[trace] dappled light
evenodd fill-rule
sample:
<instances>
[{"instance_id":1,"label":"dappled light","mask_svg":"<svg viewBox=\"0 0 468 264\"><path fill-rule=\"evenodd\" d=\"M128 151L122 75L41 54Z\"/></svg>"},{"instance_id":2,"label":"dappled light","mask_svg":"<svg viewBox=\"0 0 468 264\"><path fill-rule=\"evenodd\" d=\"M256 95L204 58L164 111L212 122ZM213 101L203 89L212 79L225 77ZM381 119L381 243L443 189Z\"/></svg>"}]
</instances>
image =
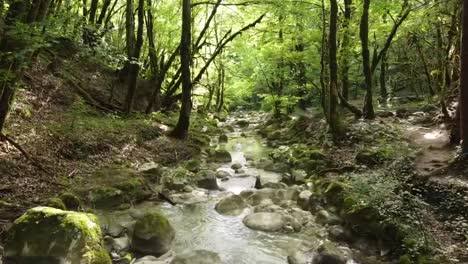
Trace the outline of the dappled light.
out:
<instances>
[{"instance_id":1,"label":"dappled light","mask_svg":"<svg viewBox=\"0 0 468 264\"><path fill-rule=\"evenodd\" d=\"M0 0L0 264L396 264L468 264L468 0L376 0L93 0L73 1L51 0Z\"/></svg>"}]
</instances>

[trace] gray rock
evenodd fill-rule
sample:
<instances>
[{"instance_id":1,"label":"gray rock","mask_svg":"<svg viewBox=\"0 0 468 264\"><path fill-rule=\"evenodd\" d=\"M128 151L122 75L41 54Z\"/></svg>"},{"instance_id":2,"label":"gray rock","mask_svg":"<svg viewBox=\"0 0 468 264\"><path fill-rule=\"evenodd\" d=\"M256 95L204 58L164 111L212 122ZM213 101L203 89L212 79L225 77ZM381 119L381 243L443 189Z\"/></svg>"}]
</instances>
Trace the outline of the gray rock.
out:
<instances>
[{"instance_id":1,"label":"gray rock","mask_svg":"<svg viewBox=\"0 0 468 264\"><path fill-rule=\"evenodd\" d=\"M241 193L239 195L245 200L249 199L256 191L255 189L249 189L241 191Z\"/></svg>"},{"instance_id":2,"label":"gray rock","mask_svg":"<svg viewBox=\"0 0 468 264\"><path fill-rule=\"evenodd\" d=\"M179 255L174 258L170 263L171 264L222 264L222 262L218 254L217 253L205 250L196 250L191 252L190 252Z\"/></svg>"},{"instance_id":3,"label":"gray rock","mask_svg":"<svg viewBox=\"0 0 468 264\"><path fill-rule=\"evenodd\" d=\"M317 213L316 218L316 222L320 224L334 225L338 225L342 223L343 222L342 219L335 215L325 210L321 210Z\"/></svg>"},{"instance_id":4,"label":"gray rock","mask_svg":"<svg viewBox=\"0 0 468 264\"><path fill-rule=\"evenodd\" d=\"M250 205L255 206L261 204L262 201L266 199L271 199L275 198L275 189L265 189L267 188L258 190L248 197L247 201Z\"/></svg>"},{"instance_id":5,"label":"gray rock","mask_svg":"<svg viewBox=\"0 0 468 264\"><path fill-rule=\"evenodd\" d=\"M298 251L296 252L295 252L291 255L287 257L288 264L308 264L308 259L306 255L303 253Z\"/></svg>"},{"instance_id":6,"label":"gray rock","mask_svg":"<svg viewBox=\"0 0 468 264\"><path fill-rule=\"evenodd\" d=\"M203 170L196 174L196 182L198 187L201 188L209 190L219 190L219 185L218 187L216 173L212 171L208 170Z\"/></svg>"},{"instance_id":7,"label":"gray rock","mask_svg":"<svg viewBox=\"0 0 468 264\"><path fill-rule=\"evenodd\" d=\"M313 264L346 264L347 260L344 257L337 255L326 253L320 253L314 257L312 263Z\"/></svg>"},{"instance_id":8,"label":"gray rock","mask_svg":"<svg viewBox=\"0 0 468 264\"><path fill-rule=\"evenodd\" d=\"M293 178L294 182L304 183L306 180L308 175L307 174L305 171L306 170L293 170L291 174L292 178Z\"/></svg>"},{"instance_id":9,"label":"gray rock","mask_svg":"<svg viewBox=\"0 0 468 264\"><path fill-rule=\"evenodd\" d=\"M224 163L228 163L232 161L232 159L231 155L228 151L224 150L217 150L213 152L211 156L213 162Z\"/></svg>"},{"instance_id":10,"label":"gray rock","mask_svg":"<svg viewBox=\"0 0 468 264\"><path fill-rule=\"evenodd\" d=\"M186 185L185 187L184 185L183 191L187 193L190 193L194 191L194 188L188 185Z\"/></svg>"},{"instance_id":11,"label":"gray rock","mask_svg":"<svg viewBox=\"0 0 468 264\"><path fill-rule=\"evenodd\" d=\"M157 212L152 212L144 215L142 218L138 219L135 225L133 235L133 242L132 246L134 250L140 253L149 255L160 256L168 252L175 236L175 231L166 218L161 214Z\"/></svg>"},{"instance_id":12,"label":"gray rock","mask_svg":"<svg viewBox=\"0 0 468 264\"><path fill-rule=\"evenodd\" d=\"M305 210L308 210L310 197L313 195L311 191L307 190L303 190L299 195L297 201L297 205L298 203L299 207Z\"/></svg>"},{"instance_id":13,"label":"gray rock","mask_svg":"<svg viewBox=\"0 0 468 264\"><path fill-rule=\"evenodd\" d=\"M257 230L268 232L276 232L281 230L285 225L285 221L282 215L278 213L271 213L263 212L261 213L253 213L246 216L243 220L244 225L252 229Z\"/></svg>"},{"instance_id":14,"label":"gray rock","mask_svg":"<svg viewBox=\"0 0 468 264\"><path fill-rule=\"evenodd\" d=\"M224 169L219 169L218 171L217 169L215 176L216 174L216 178L220 179L224 179L231 178L233 175L228 171Z\"/></svg>"},{"instance_id":15,"label":"gray rock","mask_svg":"<svg viewBox=\"0 0 468 264\"><path fill-rule=\"evenodd\" d=\"M133 263L131 264L169 264L175 256L174 252L172 251L170 251L165 254L159 257L151 256L146 256L142 258L138 259Z\"/></svg>"},{"instance_id":16,"label":"gray rock","mask_svg":"<svg viewBox=\"0 0 468 264\"><path fill-rule=\"evenodd\" d=\"M221 200L216 204L215 209L217 212L223 215L230 215L234 216L239 215L243 212L246 207L246 204L240 195L232 195Z\"/></svg>"},{"instance_id":17,"label":"gray rock","mask_svg":"<svg viewBox=\"0 0 468 264\"><path fill-rule=\"evenodd\" d=\"M330 226L327 231L330 238L336 241L349 242L349 243L353 242L353 237L351 232L343 227L338 225L334 225L336 226Z\"/></svg>"},{"instance_id":18,"label":"gray rock","mask_svg":"<svg viewBox=\"0 0 468 264\"><path fill-rule=\"evenodd\" d=\"M131 241L130 240L128 236L124 235L123 237L116 238L108 237L104 237L106 246L107 247L109 252L115 252L120 254L118 255L122 255L122 253L127 253L130 248Z\"/></svg>"},{"instance_id":19,"label":"gray rock","mask_svg":"<svg viewBox=\"0 0 468 264\"><path fill-rule=\"evenodd\" d=\"M242 168L243 166L239 163L235 163L234 164L233 163L231 167L233 170L237 170L236 171Z\"/></svg>"},{"instance_id":20,"label":"gray rock","mask_svg":"<svg viewBox=\"0 0 468 264\"><path fill-rule=\"evenodd\" d=\"M297 200L302 189L300 186L292 186L285 189L283 189L277 190L277 197L282 200L291 200L295 201Z\"/></svg>"}]
</instances>

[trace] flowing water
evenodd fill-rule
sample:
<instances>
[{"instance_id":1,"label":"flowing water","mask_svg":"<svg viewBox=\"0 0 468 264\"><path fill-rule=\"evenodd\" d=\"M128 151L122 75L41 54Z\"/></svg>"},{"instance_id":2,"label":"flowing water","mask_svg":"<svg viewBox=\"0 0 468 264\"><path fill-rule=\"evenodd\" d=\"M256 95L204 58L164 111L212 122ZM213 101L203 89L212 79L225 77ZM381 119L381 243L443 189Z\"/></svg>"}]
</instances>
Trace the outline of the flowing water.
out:
<instances>
[{"instance_id":1,"label":"flowing water","mask_svg":"<svg viewBox=\"0 0 468 264\"><path fill-rule=\"evenodd\" d=\"M266 171L249 166L245 156L257 159L265 155L266 147L262 140L254 135L240 136L241 132L238 128L237 131L229 134L229 142L220 146L226 148L231 154L234 163L244 164L245 173L240 177L233 177L226 181L218 181L220 186L224 191L210 192L208 202L172 206L168 204L158 205L158 209L167 217L176 231L176 237L172 249L177 254L187 251L202 249L218 253L224 263L233 264L263 264L287 263L287 256L296 251L307 251L318 246L320 239L324 234L322 229L318 227L311 227L305 228L299 233L290 233L286 234L255 231L248 228L242 223L242 219L248 213L248 209L241 216L224 216L217 213L214 209L216 202L221 198L233 193L237 194L246 189L253 188L255 181L255 176L260 174L273 180L280 180L280 174ZM229 170L232 163L223 165L220 169Z\"/></svg>"}]
</instances>

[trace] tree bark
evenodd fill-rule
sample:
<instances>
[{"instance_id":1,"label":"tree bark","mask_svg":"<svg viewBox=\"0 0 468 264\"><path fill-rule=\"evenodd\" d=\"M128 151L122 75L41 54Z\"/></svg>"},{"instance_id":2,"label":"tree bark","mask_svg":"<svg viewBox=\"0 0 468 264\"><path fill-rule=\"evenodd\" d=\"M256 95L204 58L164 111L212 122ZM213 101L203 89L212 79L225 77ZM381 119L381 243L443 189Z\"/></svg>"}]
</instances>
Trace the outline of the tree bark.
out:
<instances>
[{"instance_id":1,"label":"tree bark","mask_svg":"<svg viewBox=\"0 0 468 264\"><path fill-rule=\"evenodd\" d=\"M463 25L462 34L461 55L460 62L461 60L460 89L459 101L460 113L460 121L461 145L462 153L464 154L468 153L468 0L463 0Z\"/></svg>"},{"instance_id":2,"label":"tree bark","mask_svg":"<svg viewBox=\"0 0 468 264\"><path fill-rule=\"evenodd\" d=\"M338 76L337 53L337 34L338 12L338 5L337 0L330 0L330 14L329 37L329 68L330 72L329 95L329 127L330 131L334 138L338 137L339 132L338 121L338 114L337 110L338 94L337 90Z\"/></svg>"},{"instance_id":3,"label":"tree bark","mask_svg":"<svg viewBox=\"0 0 468 264\"><path fill-rule=\"evenodd\" d=\"M352 0L345 0L344 20L343 25L343 36L341 52L341 93L344 99L347 100L349 99L349 75L348 77L349 69L349 61L348 57L349 55L350 33L349 26L351 21L352 15Z\"/></svg>"},{"instance_id":4,"label":"tree bark","mask_svg":"<svg viewBox=\"0 0 468 264\"><path fill-rule=\"evenodd\" d=\"M361 43L362 47L363 71L365 78L365 88L366 92L363 110L363 117L366 119L371 119L375 118L375 114L373 106L372 81L372 74L370 62L370 56L368 35L369 27L369 14L370 0L364 0L363 7L363 13L361 18L360 27L360 35Z\"/></svg>"},{"instance_id":5,"label":"tree bark","mask_svg":"<svg viewBox=\"0 0 468 264\"><path fill-rule=\"evenodd\" d=\"M387 70L386 54L384 54L382 58L380 70L380 97L382 105L387 103L388 96L388 92L386 84L387 78L386 70Z\"/></svg>"},{"instance_id":6,"label":"tree bark","mask_svg":"<svg viewBox=\"0 0 468 264\"><path fill-rule=\"evenodd\" d=\"M24 23L29 24L28 15L29 14L27 8L29 5L28 1L22 0L18 0L16 1L10 2L10 7L4 18L5 28L2 34L0 45L0 54L17 53L24 51L27 47L27 43L20 39L16 39L16 23ZM4 77L0 83L0 134L2 133L15 95L17 83L21 78L23 73L18 66L21 62L20 60L24 58L2 56L0 59L0 71L10 73L9 75Z\"/></svg>"},{"instance_id":7,"label":"tree bark","mask_svg":"<svg viewBox=\"0 0 468 264\"><path fill-rule=\"evenodd\" d=\"M188 135L188 131L190 126L190 117L192 105L191 99L192 85L191 77L192 45L191 22L192 18L191 13L191 0L183 0L182 5L182 22L181 45L180 53L181 61L182 97L182 103L178 122L175 128L171 133L171 136L178 139L186 139Z\"/></svg>"},{"instance_id":8,"label":"tree bark","mask_svg":"<svg viewBox=\"0 0 468 264\"><path fill-rule=\"evenodd\" d=\"M125 103L125 111L128 115L132 111L137 85L138 76L140 67L138 63L138 59L139 59L143 42L144 15L145 0L139 0L138 11L138 22L137 37L129 64L128 89L126 98Z\"/></svg>"},{"instance_id":9,"label":"tree bark","mask_svg":"<svg viewBox=\"0 0 468 264\"><path fill-rule=\"evenodd\" d=\"M88 21L90 24L94 24L95 20L96 14L98 7L99 0L91 0L91 4L89 12L89 16Z\"/></svg>"},{"instance_id":10,"label":"tree bark","mask_svg":"<svg viewBox=\"0 0 468 264\"><path fill-rule=\"evenodd\" d=\"M326 46L326 9L324 0L322 0L321 3L322 28L321 50L320 55L320 67L321 65L320 74L320 82L321 88L320 99L322 108L325 116L328 121L329 119L329 114L326 101L326 97L327 91L326 93L325 76L325 68Z\"/></svg>"}]
</instances>

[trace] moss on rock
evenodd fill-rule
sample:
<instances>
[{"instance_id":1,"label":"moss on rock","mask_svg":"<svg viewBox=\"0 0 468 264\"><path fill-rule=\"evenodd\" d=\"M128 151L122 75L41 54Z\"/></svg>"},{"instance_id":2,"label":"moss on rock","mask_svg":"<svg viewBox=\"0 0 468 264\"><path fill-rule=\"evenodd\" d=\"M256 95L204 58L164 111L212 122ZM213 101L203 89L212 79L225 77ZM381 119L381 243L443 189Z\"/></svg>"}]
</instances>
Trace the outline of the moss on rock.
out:
<instances>
[{"instance_id":1,"label":"moss on rock","mask_svg":"<svg viewBox=\"0 0 468 264\"><path fill-rule=\"evenodd\" d=\"M37 207L27 211L24 215L17 219L8 233L5 248L5 263L37 263L38 260L45 261L44 263L73 263L96 264L110 264L111 260L103 246L102 236L98 221L95 215L68 211L47 207Z\"/></svg>"},{"instance_id":2,"label":"moss on rock","mask_svg":"<svg viewBox=\"0 0 468 264\"><path fill-rule=\"evenodd\" d=\"M133 240L133 245L134 250L140 253L160 256L168 252L175 236L175 231L166 218L160 212L148 212L137 221L134 227Z\"/></svg>"},{"instance_id":3,"label":"moss on rock","mask_svg":"<svg viewBox=\"0 0 468 264\"><path fill-rule=\"evenodd\" d=\"M52 197L52 198L47 199L44 204L46 206L58 209L65 210L67 209L65 204L64 203L60 198L56 197Z\"/></svg>"}]
</instances>

